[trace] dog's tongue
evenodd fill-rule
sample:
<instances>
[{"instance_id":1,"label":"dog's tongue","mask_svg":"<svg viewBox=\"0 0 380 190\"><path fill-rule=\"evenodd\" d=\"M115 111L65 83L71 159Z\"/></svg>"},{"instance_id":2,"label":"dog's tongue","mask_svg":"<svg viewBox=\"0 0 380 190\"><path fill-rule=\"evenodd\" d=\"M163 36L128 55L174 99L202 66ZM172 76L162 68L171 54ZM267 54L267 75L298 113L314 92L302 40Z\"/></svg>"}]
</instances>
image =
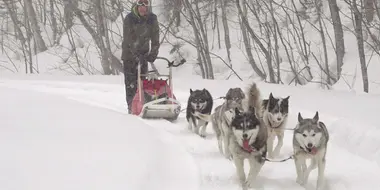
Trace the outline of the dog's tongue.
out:
<instances>
[{"instance_id":1,"label":"dog's tongue","mask_svg":"<svg viewBox=\"0 0 380 190\"><path fill-rule=\"evenodd\" d=\"M248 150L252 148L250 147L249 143L249 139L245 139L244 141L243 139L243 147Z\"/></svg>"},{"instance_id":2,"label":"dog's tongue","mask_svg":"<svg viewBox=\"0 0 380 190\"><path fill-rule=\"evenodd\" d=\"M314 146L311 150L311 154L315 155L317 152L317 148L315 147Z\"/></svg>"}]
</instances>

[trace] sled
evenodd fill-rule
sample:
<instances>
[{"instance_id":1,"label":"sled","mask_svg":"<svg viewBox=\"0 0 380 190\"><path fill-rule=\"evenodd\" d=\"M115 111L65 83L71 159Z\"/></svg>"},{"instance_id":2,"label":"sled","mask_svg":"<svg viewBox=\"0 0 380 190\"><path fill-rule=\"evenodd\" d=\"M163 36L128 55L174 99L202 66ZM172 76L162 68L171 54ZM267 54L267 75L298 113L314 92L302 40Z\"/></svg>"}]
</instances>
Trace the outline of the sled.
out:
<instances>
[{"instance_id":1,"label":"sled","mask_svg":"<svg viewBox=\"0 0 380 190\"><path fill-rule=\"evenodd\" d=\"M140 56L140 60L138 64L137 90L132 102L132 114L137 115L145 119L164 119L168 120L173 121L177 119L180 113L181 109L181 104L176 98L173 92L172 71L172 67L177 67L185 63L187 60L182 60L177 65L167 59L162 57L157 57L157 59L162 59L168 62L169 75L159 74L157 70L151 62L151 66L156 70L150 71L146 74L141 74L141 65L143 62L143 56Z\"/></svg>"}]
</instances>

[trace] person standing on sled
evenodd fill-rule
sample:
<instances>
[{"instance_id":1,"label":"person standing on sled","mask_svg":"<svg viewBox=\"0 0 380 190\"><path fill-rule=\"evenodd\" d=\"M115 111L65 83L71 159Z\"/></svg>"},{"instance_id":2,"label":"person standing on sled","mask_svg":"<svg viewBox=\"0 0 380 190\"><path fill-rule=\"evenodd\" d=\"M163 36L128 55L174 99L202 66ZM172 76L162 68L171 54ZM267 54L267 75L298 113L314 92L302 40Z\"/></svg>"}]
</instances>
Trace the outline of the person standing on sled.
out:
<instances>
[{"instance_id":1,"label":"person standing on sled","mask_svg":"<svg viewBox=\"0 0 380 190\"><path fill-rule=\"evenodd\" d=\"M144 62L141 66L141 74L146 74L148 70L148 62L154 62L157 57L160 45L159 40L159 27L158 23L157 16L149 10L149 0L138 0L136 4L132 6L131 12L125 17L123 24L122 60L123 60L126 97L126 99L128 106L128 112L131 113L132 105L132 101L135 95L137 88L137 68L139 60L140 55L144 55ZM149 52L149 42L151 42L151 47Z\"/></svg>"}]
</instances>

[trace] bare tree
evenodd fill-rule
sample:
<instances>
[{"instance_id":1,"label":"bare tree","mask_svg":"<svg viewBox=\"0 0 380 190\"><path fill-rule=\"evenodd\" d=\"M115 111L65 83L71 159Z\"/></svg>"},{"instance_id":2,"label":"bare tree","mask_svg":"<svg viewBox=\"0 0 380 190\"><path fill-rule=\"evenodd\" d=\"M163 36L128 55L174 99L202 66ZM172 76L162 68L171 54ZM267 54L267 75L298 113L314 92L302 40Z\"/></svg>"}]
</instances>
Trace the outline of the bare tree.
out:
<instances>
[{"instance_id":1,"label":"bare tree","mask_svg":"<svg viewBox=\"0 0 380 190\"><path fill-rule=\"evenodd\" d=\"M337 62L337 79L339 79L341 75L341 72L343 64L343 60L345 52L344 34L343 31L342 25L339 13L339 8L338 8L336 0L329 0L329 7L332 21L334 30L335 40L335 44L336 48L335 51Z\"/></svg>"},{"instance_id":2,"label":"bare tree","mask_svg":"<svg viewBox=\"0 0 380 190\"><path fill-rule=\"evenodd\" d=\"M204 22L202 20L202 15L200 14L199 1L193 2L195 6L194 8L189 1L190 0L183 0L183 3L186 8L188 15L189 19L188 21L191 25L193 29L194 33L195 41L198 47L197 49L198 61L199 65L200 65L203 77L204 78L210 79L214 79L213 67L211 61L208 37L206 33L206 30Z\"/></svg>"},{"instance_id":3,"label":"bare tree","mask_svg":"<svg viewBox=\"0 0 380 190\"><path fill-rule=\"evenodd\" d=\"M32 1L28 0L24 0L24 4L26 12L28 16L27 18L31 25L32 34L33 34L35 42L37 46L37 52L47 51L47 47L42 37L40 28L38 24L37 17L33 7Z\"/></svg>"},{"instance_id":4,"label":"bare tree","mask_svg":"<svg viewBox=\"0 0 380 190\"><path fill-rule=\"evenodd\" d=\"M266 56L267 60L271 61L271 59L269 53L256 35L252 28L251 27L246 17L246 14L244 14L241 6L240 5L240 0L236 0L236 5L241 19L241 23L242 31L245 31L245 28L254 40L256 44L257 43ZM266 77L266 76L259 68L254 61L253 56L249 55L251 54L251 48L248 42L248 38L244 38L247 53L248 54L250 63L254 71L263 79L267 78ZM244 33L243 36L244 37Z\"/></svg>"},{"instance_id":5,"label":"bare tree","mask_svg":"<svg viewBox=\"0 0 380 190\"><path fill-rule=\"evenodd\" d=\"M58 25L55 13L55 0L51 0L49 1L50 9L51 26L53 34L53 45L58 44Z\"/></svg>"},{"instance_id":6,"label":"bare tree","mask_svg":"<svg viewBox=\"0 0 380 190\"><path fill-rule=\"evenodd\" d=\"M369 91L369 87L368 74L364 48L363 31L362 23L363 19L363 15L361 11L359 11L358 5L356 1L358 0L353 0L350 2L351 10L353 11L355 28L355 33L357 41L359 56L362 74L363 84L363 88L364 92L368 93Z\"/></svg>"},{"instance_id":7,"label":"bare tree","mask_svg":"<svg viewBox=\"0 0 380 190\"><path fill-rule=\"evenodd\" d=\"M105 75L113 74L112 70L117 70L122 71L121 62L116 58L114 56L111 52L111 50L107 48L106 43L104 42L102 33L104 34L105 30L104 28L104 24L102 18L98 15L102 13L101 7L102 1L103 0L97 0L93 3L95 3L96 17L95 16L96 23L98 23L97 31L94 29L86 19L81 10L74 4L70 2L69 2L68 6L72 9L83 25L85 27L92 37L100 51L103 70Z\"/></svg>"},{"instance_id":8,"label":"bare tree","mask_svg":"<svg viewBox=\"0 0 380 190\"><path fill-rule=\"evenodd\" d=\"M227 0L219 0L220 2L221 9L222 15L222 20L224 32L224 38L226 50L227 52L228 60L231 61L231 53L230 51L231 47L230 34L229 29L229 25L227 19L227 13L226 9L228 8Z\"/></svg>"}]
</instances>

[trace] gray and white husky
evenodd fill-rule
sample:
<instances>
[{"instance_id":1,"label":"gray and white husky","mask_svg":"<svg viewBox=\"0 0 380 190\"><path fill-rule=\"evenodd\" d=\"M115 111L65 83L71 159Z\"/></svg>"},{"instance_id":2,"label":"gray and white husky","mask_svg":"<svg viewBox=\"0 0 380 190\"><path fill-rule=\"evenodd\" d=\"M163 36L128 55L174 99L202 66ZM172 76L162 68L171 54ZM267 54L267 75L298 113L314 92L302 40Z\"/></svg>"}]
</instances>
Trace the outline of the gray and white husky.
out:
<instances>
[{"instance_id":1,"label":"gray and white husky","mask_svg":"<svg viewBox=\"0 0 380 190\"><path fill-rule=\"evenodd\" d=\"M262 114L264 123L268 130L268 140L267 144L268 148L268 157L273 158L278 156L283 145L284 133L284 129L286 125L288 117L289 107L289 100L290 96L283 98L275 98L271 92L268 99L263 100L262 105ZM277 137L278 143L273 151L275 137Z\"/></svg>"},{"instance_id":2,"label":"gray and white husky","mask_svg":"<svg viewBox=\"0 0 380 190\"><path fill-rule=\"evenodd\" d=\"M242 89L237 87L238 88L230 88L226 94L224 103L223 104L218 106L214 109L214 113L211 115L211 119L212 125L216 135L218 142L218 146L220 153L226 157L228 159L232 158L229 150L228 148L229 146L228 136L230 135L231 131L230 125L231 123L231 118L228 117L228 111L232 111L236 108L242 109L242 101L245 97L245 95ZM224 143L224 154L222 146Z\"/></svg>"},{"instance_id":3,"label":"gray and white husky","mask_svg":"<svg viewBox=\"0 0 380 190\"><path fill-rule=\"evenodd\" d=\"M329 139L329 134L327 128L323 122L319 121L319 116L317 111L315 115L312 119L310 118L303 118L299 112L298 117L298 123L294 131L293 139L294 159L296 168L297 176L296 182L302 185L306 185L309 177L310 172L318 167L318 173L317 184L316 189L319 190L323 189L324 179L324 175L326 160L326 156L327 146ZM311 159L311 163L309 167L306 166L306 159Z\"/></svg>"},{"instance_id":4,"label":"gray and white husky","mask_svg":"<svg viewBox=\"0 0 380 190\"><path fill-rule=\"evenodd\" d=\"M264 165L267 151L267 129L263 124L261 119L256 115L254 107L250 107L248 111L242 112L237 108L235 108L235 112L231 124L232 133L229 137L229 149L232 155L233 160L235 165L237 174L243 190L249 189L247 187L252 187L256 180L256 178L261 170L262 166ZM244 160L247 158L250 166L249 172L247 178L244 169Z\"/></svg>"}]
</instances>

